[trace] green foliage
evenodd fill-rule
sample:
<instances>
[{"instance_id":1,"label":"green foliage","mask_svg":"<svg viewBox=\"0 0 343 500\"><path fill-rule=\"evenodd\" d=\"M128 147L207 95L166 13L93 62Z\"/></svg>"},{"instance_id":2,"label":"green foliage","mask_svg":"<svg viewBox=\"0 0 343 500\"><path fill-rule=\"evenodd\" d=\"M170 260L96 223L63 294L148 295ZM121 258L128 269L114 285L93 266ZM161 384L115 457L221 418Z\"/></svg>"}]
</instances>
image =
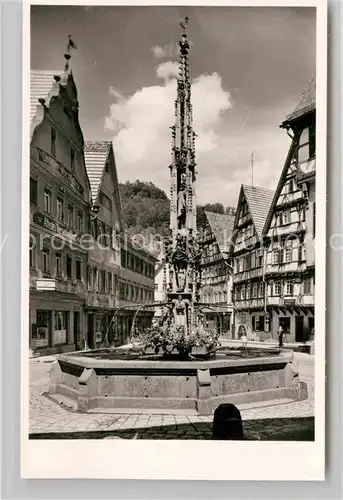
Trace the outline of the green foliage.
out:
<instances>
[{"instance_id":1,"label":"green foliage","mask_svg":"<svg viewBox=\"0 0 343 500\"><path fill-rule=\"evenodd\" d=\"M131 234L142 234L148 236L152 234L158 234L165 238L169 234L170 212L170 202L165 192L151 182L146 182L137 180L133 182L128 181L119 185L120 189L123 208L124 220L126 226ZM205 211L223 214L232 207L225 208L221 203L213 203L215 204L197 205L197 224L198 228L202 228L206 223Z\"/></svg>"}]
</instances>

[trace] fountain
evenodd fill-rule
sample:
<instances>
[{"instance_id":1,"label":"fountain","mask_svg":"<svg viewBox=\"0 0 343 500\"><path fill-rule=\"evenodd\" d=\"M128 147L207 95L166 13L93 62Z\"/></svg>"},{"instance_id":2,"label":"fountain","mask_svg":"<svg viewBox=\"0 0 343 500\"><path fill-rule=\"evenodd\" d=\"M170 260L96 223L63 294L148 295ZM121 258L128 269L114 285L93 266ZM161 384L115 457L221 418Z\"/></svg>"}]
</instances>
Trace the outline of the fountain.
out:
<instances>
[{"instance_id":1,"label":"fountain","mask_svg":"<svg viewBox=\"0 0 343 500\"><path fill-rule=\"evenodd\" d=\"M73 399L80 411L122 410L139 411L157 409L161 411L192 410L200 414L210 414L219 404L227 402L237 404L283 398L301 399L306 397L306 385L298 381L298 374L291 362L292 354L273 349L220 349L217 332L207 330L204 326L202 311L204 305L200 303L201 273L201 255L197 241L196 226L196 190L195 135L193 124L188 58L189 46L187 34L188 18L184 19L179 43L180 53L180 63L175 106L175 123L172 127L172 162L170 166L171 183L170 236L166 243L166 261L169 268L169 280L163 317L160 323L140 332L133 328L133 338L140 347L126 350L118 349L100 349L60 355L52 366L50 374L50 392L53 397L57 394Z\"/></svg>"}]
</instances>

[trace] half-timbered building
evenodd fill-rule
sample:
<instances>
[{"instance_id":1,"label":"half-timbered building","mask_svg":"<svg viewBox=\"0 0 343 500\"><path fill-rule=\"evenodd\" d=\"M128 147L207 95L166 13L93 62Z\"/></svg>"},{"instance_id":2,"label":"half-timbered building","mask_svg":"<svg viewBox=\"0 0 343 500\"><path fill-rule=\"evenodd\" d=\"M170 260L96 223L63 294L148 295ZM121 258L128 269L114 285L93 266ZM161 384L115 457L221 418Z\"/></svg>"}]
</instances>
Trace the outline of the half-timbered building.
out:
<instances>
[{"instance_id":1,"label":"half-timbered building","mask_svg":"<svg viewBox=\"0 0 343 500\"><path fill-rule=\"evenodd\" d=\"M204 306L203 310L204 318L207 327L217 330L219 333L230 336L233 322L233 309L231 293L232 289L232 265L229 256L229 252L233 228L235 217L234 213L230 214L221 214L205 211L206 223L200 234L198 239L202 254L201 263L201 276L202 280L201 301Z\"/></svg>"},{"instance_id":2,"label":"half-timbered building","mask_svg":"<svg viewBox=\"0 0 343 500\"><path fill-rule=\"evenodd\" d=\"M304 91L296 108L280 126L286 130L292 141L289 150L273 200L270 212L267 218L264 230L267 246L265 272L267 291L267 309L271 318L271 333L275 337L280 326L286 334L286 341L306 342L314 331L314 308L315 262L314 250L315 234L315 129L316 108L315 103L315 77L313 77Z\"/></svg>"},{"instance_id":3,"label":"half-timbered building","mask_svg":"<svg viewBox=\"0 0 343 500\"><path fill-rule=\"evenodd\" d=\"M233 231L233 235L230 255L232 256L233 266L233 302L235 314L235 337L239 338L245 333L250 339L256 339L260 337L260 332L270 332L270 317L265 308L266 299L265 295L264 266L263 230L273 197L273 191L269 189L246 185L242 185L238 200L237 211Z\"/></svg>"}]
</instances>

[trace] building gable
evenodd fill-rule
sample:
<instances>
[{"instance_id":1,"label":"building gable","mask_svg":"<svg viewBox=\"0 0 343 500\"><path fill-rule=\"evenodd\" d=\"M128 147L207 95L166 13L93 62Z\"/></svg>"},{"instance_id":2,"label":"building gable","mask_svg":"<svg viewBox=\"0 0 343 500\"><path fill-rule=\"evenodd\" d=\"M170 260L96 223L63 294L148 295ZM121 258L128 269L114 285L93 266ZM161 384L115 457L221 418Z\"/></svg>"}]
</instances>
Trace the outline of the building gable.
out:
<instances>
[{"instance_id":1,"label":"building gable","mask_svg":"<svg viewBox=\"0 0 343 500\"><path fill-rule=\"evenodd\" d=\"M123 221L122 208L119 190L118 180L113 149L111 141L86 141L85 146L85 159L86 167L91 187L92 200L93 206L98 206L100 211L98 216L102 219L112 219L107 221L118 232L123 231Z\"/></svg>"},{"instance_id":2,"label":"building gable","mask_svg":"<svg viewBox=\"0 0 343 500\"><path fill-rule=\"evenodd\" d=\"M84 141L78 117L78 108L77 91L72 73L68 71L61 73L50 71L31 71L30 111L31 129L30 157L43 165L55 176L63 180L89 203L90 201L90 187L85 167L83 151Z\"/></svg>"}]
</instances>

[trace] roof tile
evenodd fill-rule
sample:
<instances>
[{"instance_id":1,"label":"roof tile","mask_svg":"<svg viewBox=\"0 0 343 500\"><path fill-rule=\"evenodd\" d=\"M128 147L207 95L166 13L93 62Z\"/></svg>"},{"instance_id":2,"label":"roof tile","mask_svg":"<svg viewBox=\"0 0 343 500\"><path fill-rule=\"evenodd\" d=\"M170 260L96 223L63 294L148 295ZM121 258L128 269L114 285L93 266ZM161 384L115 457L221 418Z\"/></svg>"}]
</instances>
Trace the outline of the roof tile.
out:
<instances>
[{"instance_id":1,"label":"roof tile","mask_svg":"<svg viewBox=\"0 0 343 500\"><path fill-rule=\"evenodd\" d=\"M221 214L205 211L206 216L209 224L214 235L221 252L225 252L229 250L229 246L232 238L234 223L235 219L235 215L227 214Z\"/></svg>"},{"instance_id":2,"label":"roof tile","mask_svg":"<svg viewBox=\"0 0 343 500\"><path fill-rule=\"evenodd\" d=\"M315 109L316 107L316 78L315 73L308 83L306 87L301 96L299 103L291 114L287 116L287 121L291 121Z\"/></svg>"},{"instance_id":3,"label":"roof tile","mask_svg":"<svg viewBox=\"0 0 343 500\"><path fill-rule=\"evenodd\" d=\"M47 99L52 89L55 82L54 77L56 75L61 75L63 71L57 70L58 71L46 70L31 70L30 75L30 122L32 122L36 114L37 110L37 106L40 106L39 99Z\"/></svg>"},{"instance_id":4,"label":"roof tile","mask_svg":"<svg viewBox=\"0 0 343 500\"><path fill-rule=\"evenodd\" d=\"M251 216L253 220L257 234L261 238L263 229L274 195L274 191L266 188L262 188L254 186L246 185L242 185L243 192L249 207Z\"/></svg>"},{"instance_id":5,"label":"roof tile","mask_svg":"<svg viewBox=\"0 0 343 500\"><path fill-rule=\"evenodd\" d=\"M93 204L97 198L99 192L104 170L110 149L112 145L112 141L85 141L84 150L85 161L86 169L90 184Z\"/></svg>"}]
</instances>

